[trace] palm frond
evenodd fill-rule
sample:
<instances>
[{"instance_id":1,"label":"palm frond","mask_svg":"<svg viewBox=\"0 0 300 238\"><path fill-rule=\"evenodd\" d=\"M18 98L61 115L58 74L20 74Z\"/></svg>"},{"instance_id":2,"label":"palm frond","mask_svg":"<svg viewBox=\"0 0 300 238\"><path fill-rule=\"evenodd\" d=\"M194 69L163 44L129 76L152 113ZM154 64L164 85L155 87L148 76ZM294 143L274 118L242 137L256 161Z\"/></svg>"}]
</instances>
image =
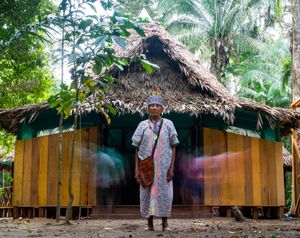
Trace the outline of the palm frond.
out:
<instances>
[{"instance_id":1,"label":"palm frond","mask_svg":"<svg viewBox=\"0 0 300 238\"><path fill-rule=\"evenodd\" d=\"M201 29L204 31L207 29L207 25L198 19L193 16L187 15L180 15L175 18L176 19L171 19L170 22L167 22L167 30L170 31L180 31L183 29L192 30L196 28Z\"/></svg>"},{"instance_id":2,"label":"palm frond","mask_svg":"<svg viewBox=\"0 0 300 238\"><path fill-rule=\"evenodd\" d=\"M241 6L239 5L237 5L230 9L230 10L224 17L223 21L222 22L222 35L225 36L232 31L233 27L236 23L236 16L240 13L241 9Z\"/></svg>"},{"instance_id":3,"label":"palm frond","mask_svg":"<svg viewBox=\"0 0 300 238\"><path fill-rule=\"evenodd\" d=\"M234 41L233 44L238 53L241 53L249 51L249 50L253 52L253 53L257 53L262 52L266 50L266 45L262 42L258 40L245 35L236 35L233 37Z\"/></svg>"},{"instance_id":4,"label":"palm frond","mask_svg":"<svg viewBox=\"0 0 300 238\"><path fill-rule=\"evenodd\" d=\"M213 19L211 14L205 7L205 5L198 0L193 0L195 1L188 1L189 3L190 8L193 9L195 16L200 17L203 21L204 19L205 23L210 25L210 27L213 26Z\"/></svg>"}]
</instances>

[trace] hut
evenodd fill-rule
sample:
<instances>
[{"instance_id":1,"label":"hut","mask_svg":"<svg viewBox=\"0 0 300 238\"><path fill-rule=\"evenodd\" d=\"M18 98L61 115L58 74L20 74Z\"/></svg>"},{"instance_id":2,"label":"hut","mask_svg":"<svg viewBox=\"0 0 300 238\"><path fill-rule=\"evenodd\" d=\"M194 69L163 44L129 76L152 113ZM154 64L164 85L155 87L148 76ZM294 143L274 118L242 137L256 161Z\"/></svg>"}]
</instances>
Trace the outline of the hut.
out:
<instances>
[{"instance_id":1,"label":"hut","mask_svg":"<svg viewBox=\"0 0 300 238\"><path fill-rule=\"evenodd\" d=\"M146 100L158 83L166 102L164 116L174 122L181 142L177 149L176 167L174 183L174 210L176 214L198 215L202 213L228 213L230 207L235 205L246 209L256 218L258 207L269 214L274 212L274 216L281 216L285 205L284 196L284 185L281 137L290 133L291 129L298 127L300 117L298 113L286 109L269 107L250 102L243 102L233 97L215 77L203 67L199 61L179 42L173 38L157 23L144 24L146 37L142 38L134 34L130 36L126 50L115 47L120 56L131 58L143 54L151 61L159 65L149 76L139 63L133 61L122 72L116 67L111 67L111 74L118 79L104 97L105 102L115 106L117 115L111 117L110 126L104 121L103 116L90 108L81 116L76 149L73 184L75 198L73 206L83 208L95 215L108 214L112 215L138 214L138 186L133 179L134 163L134 149L131 145L131 136L139 121L146 118ZM58 127L59 115L46 103L36 105L31 105L0 111L0 126L17 135L14 168L13 198L14 216L49 215L56 205L58 149ZM66 206L68 201L68 182L72 117L64 123L62 174L62 207Z\"/></svg>"},{"instance_id":2,"label":"hut","mask_svg":"<svg viewBox=\"0 0 300 238\"><path fill-rule=\"evenodd\" d=\"M13 164L13 153L9 153L7 154L3 152L3 149L0 145L0 217L10 217L12 213L12 188L11 184L12 180L12 176L13 170L12 172Z\"/></svg>"}]
</instances>

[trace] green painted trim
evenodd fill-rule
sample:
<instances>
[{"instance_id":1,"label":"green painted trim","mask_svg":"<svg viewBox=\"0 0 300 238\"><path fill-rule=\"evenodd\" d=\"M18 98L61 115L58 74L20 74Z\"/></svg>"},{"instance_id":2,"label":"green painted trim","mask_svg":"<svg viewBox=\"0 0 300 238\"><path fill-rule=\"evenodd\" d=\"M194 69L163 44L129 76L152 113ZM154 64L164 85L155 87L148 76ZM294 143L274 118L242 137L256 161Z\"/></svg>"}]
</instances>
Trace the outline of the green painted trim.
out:
<instances>
[{"instance_id":1,"label":"green painted trim","mask_svg":"<svg viewBox=\"0 0 300 238\"><path fill-rule=\"evenodd\" d=\"M201 126L226 131L232 128L238 128L238 130L245 130L245 135L249 135L251 131L260 137L258 138L276 141L281 141L279 123L277 123L276 128L272 129L269 125L266 117L262 114L262 119L264 124L262 130L256 130L257 113L252 111L246 111L238 108L235 113L235 121L233 125L229 125L224 122L222 118L218 118L211 114L203 114L199 117L191 116L187 114L169 113L162 116L173 121L175 127L179 129L190 128L192 127L201 121ZM35 137L44 131L49 134L53 131L57 134L57 129L59 125L59 115L56 110L52 109L41 112L33 123L29 124L24 124L19 128L18 139L26 139ZM136 128L139 122L148 118L147 114L143 118L138 114L123 114L125 115L113 116L111 118L111 123L108 128ZM78 128L87 128L95 126L100 126L105 121L101 114L93 113L86 114L81 117L81 123ZM73 116L64 121L64 130L69 130L73 124Z\"/></svg>"}]
</instances>

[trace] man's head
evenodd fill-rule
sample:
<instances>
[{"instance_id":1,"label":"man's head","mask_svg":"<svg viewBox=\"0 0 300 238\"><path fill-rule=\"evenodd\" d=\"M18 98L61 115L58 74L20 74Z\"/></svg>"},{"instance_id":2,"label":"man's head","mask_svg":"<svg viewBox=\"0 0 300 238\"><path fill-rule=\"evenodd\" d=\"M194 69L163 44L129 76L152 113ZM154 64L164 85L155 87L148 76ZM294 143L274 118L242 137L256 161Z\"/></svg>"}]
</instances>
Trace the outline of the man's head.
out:
<instances>
[{"instance_id":1,"label":"man's head","mask_svg":"<svg viewBox=\"0 0 300 238\"><path fill-rule=\"evenodd\" d=\"M160 96L150 96L147 101L148 109L150 116L154 116L155 117L160 116L163 111L164 101L164 99Z\"/></svg>"}]
</instances>

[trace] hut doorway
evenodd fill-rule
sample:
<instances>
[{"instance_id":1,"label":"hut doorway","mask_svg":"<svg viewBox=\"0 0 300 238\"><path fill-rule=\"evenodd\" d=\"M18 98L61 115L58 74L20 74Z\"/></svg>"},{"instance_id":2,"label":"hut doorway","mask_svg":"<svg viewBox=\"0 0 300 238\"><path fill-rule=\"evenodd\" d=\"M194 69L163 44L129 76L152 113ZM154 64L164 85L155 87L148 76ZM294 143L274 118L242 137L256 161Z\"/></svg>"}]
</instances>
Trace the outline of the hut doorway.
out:
<instances>
[{"instance_id":1,"label":"hut doorway","mask_svg":"<svg viewBox=\"0 0 300 238\"><path fill-rule=\"evenodd\" d=\"M131 138L139 122L145 119L137 115L131 115L127 114L122 116L112 118L112 122L110 126L103 129L102 134L102 147L101 152L105 162L108 166L98 165L100 178L100 187L97 188L97 205L139 205L139 188L134 178L134 148L131 144ZM176 153L177 153L175 166L174 187L174 196L173 205L203 205L203 199L203 129L201 119L184 114L178 114L172 113L163 116L173 121L178 133L180 144L177 148Z\"/></svg>"}]
</instances>

